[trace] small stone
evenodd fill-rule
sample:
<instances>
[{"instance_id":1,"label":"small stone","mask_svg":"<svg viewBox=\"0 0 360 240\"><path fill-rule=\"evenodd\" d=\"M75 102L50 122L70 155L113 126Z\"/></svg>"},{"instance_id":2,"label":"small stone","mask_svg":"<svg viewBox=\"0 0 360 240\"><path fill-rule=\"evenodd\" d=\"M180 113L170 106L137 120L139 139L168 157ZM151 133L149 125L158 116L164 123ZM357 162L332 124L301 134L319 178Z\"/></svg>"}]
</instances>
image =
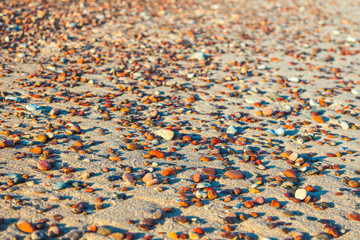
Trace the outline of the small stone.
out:
<instances>
[{"instance_id":1,"label":"small stone","mask_svg":"<svg viewBox=\"0 0 360 240\"><path fill-rule=\"evenodd\" d=\"M277 136L277 135L276 131L272 129L268 129L266 132L267 135L270 136Z\"/></svg>"},{"instance_id":2,"label":"small stone","mask_svg":"<svg viewBox=\"0 0 360 240\"><path fill-rule=\"evenodd\" d=\"M289 160L294 161L296 161L298 159L299 155L298 153L294 152L289 156Z\"/></svg>"},{"instance_id":3,"label":"small stone","mask_svg":"<svg viewBox=\"0 0 360 240\"><path fill-rule=\"evenodd\" d=\"M233 191L235 195L240 195L242 192L243 191L239 188L234 188L234 190Z\"/></svg>"},{"instance_id":4,"label":"small stone","mask_svg":"<svg viewBox=\"0 0 360 240\"><path fill-rule=\"evenodd\" d=\"M151 229L152 228L148 225L144 224L139 224L138 227L140 230L145 231L150 231Z\"/></svg>"},{"instance_id":5,"label":"small stone","mask_svg":"<svg viewBox=\"0 0 360 240\"><path fill-rule=\"evenodd\" d=\"M150 155L157 158L164 158L165 154L159 151L155 150L151 150L149 153L149 155Z\"/></svg>"},{"instance_id":6,"label":"small stone","mask_svg":"<svg viewBox=\"0 0 360 240\"><path fill-rule=\"evenodd\" d=\"M68 185L64 182L57 182L53 184L52 189L57 191L58 190L65 189L67 186Z\"/></svg>"},{"instance_id":7,"label":"small stone","mask_svg":"<svg viewBox=\"0 0 360 240\"><path fill-rule=\"evenodd\" d=\"M285 129L281 127L279 128L274 131L277 136L285 136L286 131L285 130Z\"/></svg>"},{"instance_id":8,"label":"small stone","mask_svg":"<svg viewBox=\"0 0 360 240\"><path fill-rule=\"evenodd\" d=\"M281 206L279 202L280 201L274 200L271 201L271 206L278 208L282 207Z\"/></svg>"},{"instance_id":9,"label":"small stone","mask_svg":"<svg viewBox=\"0 0 360 240\"><path fill-rule=\"evenodd\" d=\"M280 155L281 158L285 158L289 159L289 158L293 152L289 150L282 152Z\"/></svg>"},{"instance_id":10,"label":"small stone","mask_svg":"<svg viewBox=\"0 0 360 240\"><path fill-rule=\"evenodd\" d=\"M200 239L201 237L201 235L192 231L189 231L188 234L190 239Z\"/></svg>"},{"instance_id":11,"label":"small stone","mask_svg":"<svg viewBox=\"0 0 360 240\"><path fill-rule=\"evenodd\" d=\"M149 181L154 179L154 175L151 173L147 173L147 175L146 173L142 179L143 182L147 183Z\"/></svg>"},{"instance_id":12,"label":"small stone","mask_svg":"<svg viewBox=\"0 0 360 240\"><path fill-rule=\"evenodd\" d=\"M211 187L211 184L206 182L201 182L203 183L198 183L196 186L196 188L203 189L204 188Z\"/></svg>"},{"instance_id":13,"label":"small stone","mask_svg":"<svg viewBox=\"0 0 360 240\"><path fill-rule=\"evenodd\" d=\"M217 173L217 171L215 169L211 168L203 168L202 171L203 174L206 175L211 175L209 174L213 175L216 175Z\"/></svg>"},{"instance_id":14,"label":"small stone","mask_svg":"<svg viewBox=\"0 0 360 240\"><path fill-rule=\"evenodd\" d=\"M314 239L319 240L330 240L330 236L326 233L318 233L320 234L316 234L314 237Z\"/></svg>"},{"instance_id":15,"label":"small stone","mask_svg":"<svg viewBox=\"0 0 360 240\"><path fill-rule=\"evenodd\" d=\"M233 134L234 135L238 133L238 132L237 128L233 125L232 125L228 127L226 133L229 134Z\"/></svg>"},{"instance_id":16,"label":"small stone","mask_svg":"<svg viewBox=\"0 0 360 240\"><path fill-rule=\"evenodd\" d=\"M235 221L233 217L225 217L223 221L224 221L225 224L231 224L229 225L235 224Z\"/></svg>"},{"instance_id":17,"label":"small stone","mask_svg":"<svg viewBox=\"0 0 360 240\"><path fill-rule=\"evenodd\" d=\"M356 89L352 89L351 92L353 94L357 96L360 96L360 90Z\"/></svg>"},{"instance_id":18,"label":"small stone","mask_svg":"<svg viewBox=\"0 0 360 240\"><path fill-rule=\"evenodd\" d=\"M283 215L286 216L290 217L294 216L294 213L291 211L287 210L283 212Z\"/></svg>"},{"instance_id":19,"label":"small stone","mask_svg":"<svg viewBox=\"0 0 360 240\"><path fill-rule=\"evenodd\" d=\"M206 59L206 55L202 52L196 52L192 54L191 58L194 59L198 60L199 61L205 61Z\"/></svg>"},{"instance_id":20,"label":"small stone","mask_svg":"<svg viewBox=\"0 0 360 240\"><path fill-rule=\"evenodd\" d=\"M63 237L63 239L76 240L80 239L82 235L82 232L80 230L76 229L72 230Z\"/></svg>"},{"instance_id":21,"label":"small stone","mask_svg":"<svg viewBox=\"0 0 360 240\"><path fill-rule=\"evenodd\" d=\"M355 212L351 212L353 213L349 213L348 218L349 220L360 221L360 214Z\"/></svg>"},{"instance_id":22,"label":"small stone","mask_svg":"<svg viewBox=\"0 0 360 240\"><path fill-rule=\"evenodd\" d=\"M39 134L34 137L34 141L37 141L42 143L46 143L48 140L49 139L47 135L43 134Z\"/></svg>"},{"instance_id":23,"label":"small stone","mask_svg":"<svg viewBox=\"0 0 360 240\"><path fill-rule=\"evenodd\" d=\"M51 167L50 163L44 160L40 161L37 163L37 165L38 169L42 171L47 171L51 169Z\"/></svg>"},{"instance_id":24,"label":"small stone","mask_svg":"<svg viewBox=\"0 0 360 240\"><path fill-rule=\"evenodd\" d=\"M159 209L157 210L153 213L154 220L155 219L161 220L164 219L166 216L166 212L160 209Z\"/></svg>"},{"instance_id":25,"label":"small stone","mask_svg":"<svg viewBox=\"0 0 360 240\"><path fill-rule=\"evenodd\" d=\"M193 175L193 178L192 178L195 183L198 183L202 181L202 179L203 179L201 174L197 173Z\"/></svg>"},{"instance_id":26,"label":"small stone","mask_svg":"<svg viewBox=\"0 0 360 240\"><path fill-rule=\"evenodd\" d=\"M110 229L109 229L105 227L101 226L97 229L96 233L103 236L107 236L111 234L112 233Z\"/></svg>"},{"instance_id":27,"label":"small stone","mask_svg":"<svg viewBox=\"0 0 360 240\"><path fill-rule=\"evenodd\" d=\"M205 199L207 197L207 193L203 191L196 191L195 196L200 199Z\"/></svg>"},{"instance_id":28,"label":"small stone","mask_svg":"<svg viewBox=\"0 0 360 240\"><path fill-rule=\"evenodd\" d=\"M163 177L167 176L176 175L177 173L174 169L170 168L166 168L168 169L164 169L162 172L162 176L165 176Z\"/></svg>"},{"instance_id":29,"label":"small stone","mask_svg":"<svg viewBox=\"0 0 360 240\"><path fill-rule=\"evenodd\" d=\"M31 111L37 111L43 108L42 106L34 104L28 104L25 106L26 110Z\"/></svg>"},{"instance_id":30,"label":"small stone","mask_svg":"<svg viewBox=\"0 0 360 240\"><path fill-rule=\"evenodd\" d=\"M127 145L127 149L133 151L141 149L140 145L132 143Z\"/></svg>"},{"instance_id":31,"label":"small stone","mask_svg":"<svg viewBox=\"0 0 360 240\"><path fill-rule=\"evenodd\" d=\"M307 191L304 189L297 189L295 193L295 198L300 200L304 200L307 196Z\"/></svg>"},{"instance_id":32,"label":"small stone","mask_svg":"<svg viewBox=\"0 0 360 240\"><path fill-rule=\"evenodd\" d=\"M61 230L57 225L53 225L49 227L48 232L48 236L51 237L59 236L61 234Z\"/></svg>"},{"instance_id":33,"label":"small stone","mask_svg":"<svg viewBox=\"0 0 360 240\"><path fill-rule=\"evenodd\" d=\"M183 216L177 216L173 218L175 219L174 220L177 222L183 224L191 222L190 221L187 217Z\"/></svg>"},{"instance_id":34,"label":"small stone","mask_svg":"<svg viewBox=\"0 0 360 240\"><path fill-rule=\"evenodd\" d=\"M30 151L36 154L41 154L43 151L44 150L40 147L37 147L30 149Z\"/></svg>"},{"instance_id":35,"label":"small stone","mask_svg":"<svg viewBox=\"0 0 360 240\"><path fill-rule=\"evenodd\" d=\"M173 139L175 134L174 133L173 131L166 129L161 129L156 131L155 130L155 134L163 138L164 139L169 141Z\"/></svg>"},{"instance_id":36,"label":"small stone","mask_svg":"<svg viewBox=\"0 0 360 240\"><path fill-rule=\"evenodd\" d=\"M146 186L151 186L159 184L161 182L157 179L154 179L150 180L146 182Z\"/></svg>"},{"instance_id":37,"label":"small stone","mask_svg":"<svg viewBox=\"0 0 360 240\"><path fill-rule=\"evenodd\" d=\"M261 164L259 166L258 164L258 169L261 170L265 170L266 169L265 165Z\"/></svg>"},{"instance_id":38,"label":"small stone","mask_svg":"<svg viewBox=\"0 0 360 240\"><path fill-rule=\"evenodd\" d=\"M32 231L31 238L33 240L43 240L47 239L47 235L44 231L40 230L38 230L33 232Z\"/></svg>"},{"instance_id":39,"label":"small stone","mask_svg":"<svg viewBox=\"0 0 360 240\"><path fill-rule=\"evenodd\" d=\"M349 180L347 184L351 187L354 188L359 188L360 187L360 183L354 180L350 180L350 182Z\"/></svg>"},{"instance_id":40,"label":"small stone","mask_svg":"<svg viewBox=\"0 0 360 240\"><path fill-rule=\"evenodd\" d=\"M264 110L262 112L264 116L271 116L273 113L274 112L272 108L268 107L264 108Z\"/></svg>"},{"instance_id":41,"label":"small stone","mask_svg":"<svg viewBox=\"0 0 360 240\"><path fill-rule=\"evenodd\" d=\"M343 120L340 124L341 128L345 130L349 129L350 127L348 123L344 121Z\"/></svg>"},{"instance_id":42,"label":"small stone","mask_svg":"<svg viewBox=\"0 0 360 240\"><path fill-rule=\"evenodd\" d=\"M265 203L265 199L263 197L259 197L255 199L254 202L258 205L263 205Z\"/></svg>"},{"instance_id":43,"label":"small stone","mask_svg":"<svg viewBox=\"0 0 360 240\"><path fill-rule=\"evenodd\" d=\"M312 99L310 99L309 104L311 106L318 107L321 105Z\"/></svg>"},{"instance_id":44,"label":"small stone","mask_svg":"<svg viewBox=\"0 0 360 240\"><path fill-rule=\"evenodd\" d=\"M122 179L127 182L133 182L134 181L134 177L129 173L125 173L122 175Z\"/></svg>"},{"instance_id":45,"label":"small stone","mask_svg":"<svg viewBox=\"0 0 360 240\"><path fill-rule=\"evenodd\" d=\"M296 178L297 177L297 173L295 169L286 169L288 170L284 170L283 172L286 177Z\"/></svg>"},{"instance_id":46,"label":"small stone","mask_svg":"<svg viewBox=\"0 0 360 240\"><path fill-rule=\"evenodd\" d=\"M125 235L122 233L117 232L115 233L111 233L109 236L112 238L119 240L121 240L125 238Z\"/></svg>"},{"instance_id":47,"label":"small stone","mask_svg":"<svg viewBox=\"0 0 360 240\"><path fill-rule=\"evenodd\" d=\"M289 80L287 81L296 83L300 82L300 79L299 78L294 76L295 77L291 77L287 79Z\"/></svg>"},{"instance_id":48,"label":"small stone","mask_svg":"<svg viewBox=\"0 0 360 240\"><path fill-rule=\"evenodd\" d=\"M58 109L53 108L49 113L50 116L56 116L60 114L60 110Z\"/></svg>"},{"instance_id":49,"label":"small stone","mask_svg":"<svg viewBox=\"0 0 360 240\"><path fill-rule=\"evenodd\" d=\"M33 224L29 222L23 222L18 224L17 225L18 229L22 231L22 232L29 233L33 233L35 230L35 228Z\"/></svg>"},{"instance_id":50,"label":"small stone","mask_svg":"<svg viewBox=\"0 0 360 240\"><path fill-rule=\"evenodd\" d=\"M215 199L219 197L219 194L214 190L209 190L207 193L208 198L211 200Z\"/></svg>"},{"instance_id":51,"label":"small stone","mask_svg":"<svg viewBox=\"0 0 360 240\"><path fill-rule=\"evenodd\" d=\"M241 171L237 170L230 170L226 171L224 175L229 178L236 179L244 179L245 177L245 176Z\"/></svg>"}]
</instances>

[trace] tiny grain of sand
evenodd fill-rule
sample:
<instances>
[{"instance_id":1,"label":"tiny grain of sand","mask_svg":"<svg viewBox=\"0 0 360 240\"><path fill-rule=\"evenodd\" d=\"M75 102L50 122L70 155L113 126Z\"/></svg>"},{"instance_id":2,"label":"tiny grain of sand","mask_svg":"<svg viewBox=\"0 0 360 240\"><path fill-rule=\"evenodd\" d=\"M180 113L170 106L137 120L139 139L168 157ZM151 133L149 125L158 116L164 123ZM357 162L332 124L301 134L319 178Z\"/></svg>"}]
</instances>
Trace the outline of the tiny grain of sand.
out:
<instances>
[{"instance_id":1,"label":"tiny grain of sand","mask_svg":"<svg viewBox=\"0 0 360 240\"><path fill-rule=\"evenodd\" d=\"M359 239L360 230L359 123L360 86L359 71L359 23L360 1L321 0L315 1L226 0L132 1L46 1L2 0L0 7L0 239L302 239Z\"/></svg>"}]
</instances>

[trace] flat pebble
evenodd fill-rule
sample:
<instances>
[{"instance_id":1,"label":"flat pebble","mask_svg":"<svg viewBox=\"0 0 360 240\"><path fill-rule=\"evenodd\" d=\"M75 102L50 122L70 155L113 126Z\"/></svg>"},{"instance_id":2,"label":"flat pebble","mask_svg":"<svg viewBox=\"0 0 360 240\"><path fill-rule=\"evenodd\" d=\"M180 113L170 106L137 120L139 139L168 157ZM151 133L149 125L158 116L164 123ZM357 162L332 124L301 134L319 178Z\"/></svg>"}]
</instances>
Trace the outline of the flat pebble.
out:
<instances>
[{"instance_id":1,"label":"flat pebble","mask_svg":"<svg viewBox=\"0 0 360 240\"><path fill-rule=\"evenodd\" d=\"M57 191L57 190L61 190L66 188L67 187L67 183L63 182L57 182L53 184L52 188Z\"/></svg>"}]
</instances>

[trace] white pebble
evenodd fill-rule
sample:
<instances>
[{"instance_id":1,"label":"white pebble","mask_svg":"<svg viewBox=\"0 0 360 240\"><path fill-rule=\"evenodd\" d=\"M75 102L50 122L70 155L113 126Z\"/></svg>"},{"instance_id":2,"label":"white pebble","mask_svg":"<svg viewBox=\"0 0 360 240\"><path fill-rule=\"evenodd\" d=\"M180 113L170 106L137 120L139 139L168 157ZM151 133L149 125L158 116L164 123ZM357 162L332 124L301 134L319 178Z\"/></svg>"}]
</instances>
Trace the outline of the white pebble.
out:
<instances>
[{"instance_id":1,"label":"white pebble","mask_svg":"<svg viewBox=\"0 0 360 240\"><path fill-rule=\"evenodd\" d=\"M295 193L295 198L300 200L304 200L307 196L307 191L304 189L297 189Z\"/></svg>"}]
</instances>

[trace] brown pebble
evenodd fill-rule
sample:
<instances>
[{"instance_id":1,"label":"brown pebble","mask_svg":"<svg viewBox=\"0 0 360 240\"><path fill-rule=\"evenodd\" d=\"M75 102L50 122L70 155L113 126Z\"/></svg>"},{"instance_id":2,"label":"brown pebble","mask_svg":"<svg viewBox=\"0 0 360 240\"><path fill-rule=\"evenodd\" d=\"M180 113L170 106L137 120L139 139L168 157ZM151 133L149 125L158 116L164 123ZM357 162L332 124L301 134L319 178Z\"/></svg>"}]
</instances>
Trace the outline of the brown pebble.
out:
<instances>
[{"instance_id":1,"label":"brown pebble","mask_svg":"<svg viewBox=\"0 0 360 240\"><path fill-rule=\"evenodd\" d=\"M245 176L241 171L237 170L229 170L225 172L225 176L229 178L236 179L244 179L245 177Z\"/></svg>"},{"instance_id":2,"label":"brown pebble","mask_svg":"<svg viewBox=\"0 0 360 240\"><path fill-rule=\"evenodd\" d=\"M350 180L350 182L349 180L347 184L351 187L354 188L359 188L360 187L360 183L354 180Z\"/></svg>"},{"instance_id":3,"label":"brown pebble","mask_svg":"<svg viewBox=\"0 0 360 240\"><path fill-rule=\"evenodd\" d=\"M204 168L203 170L202 168L202 173L206 175L213 174L211 175L216 175L217 173L215 169L211 168Z\"/></svg>"},{"instance_id":4,"label":"brown pebble","mask_svg":"<svg viewBox=\"0 0 360 240\"><path fill-rule=\"evenodd\" d=\"M296 178L297 177L297 173L295 169L286 169L288 170L284 170L283 172L286 177Z\"/></svg>"},{"instance_id":5,"label":"brown pebble","mask_svg":"<svg viewBox=\"0 0 360 240\"><path fill-rule=\"evenodd\" d=\"M50 163L44 160L40 161L37 163L37 165L38 169L42 171L47 171L51 169L51 167Z\"/></svg>"},{"instance_id":6,"label":"brown pebble","mask_svg":"<svg viewBox=\"0 0 360 240\"><path fill-rule=\"evenodd\" d=\"M193 181L196 183L198 183L202 181L203 179L201 174L197 173L193 175Z\"/></svg>"},{"instance_id":7,"label":"brown pebble","mask_svg":"<svg viewBox=\"0 0 360 240\"><path fill-rule=\"evenodd\" d=\"M168 169L164 169L162 172L162 176L165 176L163 177L167 176L176 175L177 173L174 169L170 168L166 168Z\"/></svg>"},{"instance_id":8,"label":"brown pebble","mask_svg":"<svg viewBox=\"0 0 360 240\"><path fill-rule=\"evenodd\" d=\"M129 150L133 150L132 151L141 149L140 145L133 143L131 143L127 145L127 149Z\"/></svg>"}]
</instances>

